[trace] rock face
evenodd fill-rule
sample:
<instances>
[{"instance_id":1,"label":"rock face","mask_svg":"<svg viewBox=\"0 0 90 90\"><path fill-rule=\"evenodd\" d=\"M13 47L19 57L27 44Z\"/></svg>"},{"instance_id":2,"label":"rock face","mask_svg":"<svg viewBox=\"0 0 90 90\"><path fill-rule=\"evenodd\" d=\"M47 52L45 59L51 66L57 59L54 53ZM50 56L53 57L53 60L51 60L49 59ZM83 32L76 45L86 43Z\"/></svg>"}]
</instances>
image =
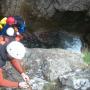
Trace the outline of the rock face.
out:
<instances>
[{"instance_id":1,"label":"rock face","mask_svg":"<svg viewBox=\"0 0 90 90\"><path fill-rule=\"evenodd\" d=\"M29 75L31 79L30 83L32 86L33 90L65 90L63 86L61 87L60 87L62 82L62 85L66 85L68 87L70 85L77 89L78 87L73 85L69 83L67 85L67 82L72 82L76 84L74 85L78 84L75 82L77 76L76 72L74 72L78 70L78 73L80 73L80 75L81 75L83 71L82 70L85 69L86 70L87 65L83 62L82 55L80 53L76 53L60 49L44 49L34 48L32 49L27 49L27 52L24 59L23 58L22 64L26 71L25 72ZM17 80L22 81L22 79L18 73L14 70L15 69L11 67L10 64L7 64L6 68L5 66L4 68L7 73L7 77L12 80L16 80L17 82ZM88 72L89 70L83 74L85 77L80 78L76 81L81 83L86 83L85 89L80 89L83 90L85 90L90 87L89 82L89 78L90 72ZM60 79L60 80L57 84L57 80ZM63 77L67 76L67 78L66 79ZM66 83L65 79L66 80L69 79ZM78 69L79 69L81 70L79 71ZM68 75L70 74L71 76ZM74 77L75 79L73 79ZM83 88L83 86L81 87ZM69 88L68 90L70 90ZM76 74L73 74L74 73Z\"/></svg>"},{"instance_id":2,"label":"rock face","mask_svg":"<svg viewBox=\"0 0 90 90\"><path fill-rule=\"evenodd\" d=\"M26 7L27 14L29 10L32 14L37 14L38 16L42 15L40 16L47 16L51 17L53 14L54 16L54 14L56 10L63 11L68 11L66 10L73 11L78 11L87 10L87 12L90 8L89 6L90 2L89 0L13 0L15 1L9 0L1 0L0 2L2 2L1 7L2 9L2 13L7 16L8 15L21 15L21 10L22 12L21 8L23 7L24 9L24 11ZM22 5L23 3L23 6Z\"/></svg>"},{"instance_id":3,"label":"rock face","mask_svg":"<svg viewBox=\"0 0 90 90\"><path fill-rule=\"evenodd\" d=\"M53 14L54 16L54 14L56 10L63 11L77 11L88 10L89 8L89 2L90 4L89 0L36 0L38 1L33 1L32 5L33 4L35 4L36 7L34 7L33 6L34 10L36 9L36 11L33 12L37 13L36 12L40 14L41 12L41 15L45 15L51 17Z\"/></svg>"},{"instance_id":4,"label":"rock face","mask_svg":"<svg viewBox=\"0 0 90 90\"><path fill-rule=\"evenodd\" d=\"M2 10L1 10L4 16L15 15L20 15L20 11L23 0L13 0L15 1L9 0L3 0L5 1L1 0L1 6Z\"/></svg>"}]
</instances>

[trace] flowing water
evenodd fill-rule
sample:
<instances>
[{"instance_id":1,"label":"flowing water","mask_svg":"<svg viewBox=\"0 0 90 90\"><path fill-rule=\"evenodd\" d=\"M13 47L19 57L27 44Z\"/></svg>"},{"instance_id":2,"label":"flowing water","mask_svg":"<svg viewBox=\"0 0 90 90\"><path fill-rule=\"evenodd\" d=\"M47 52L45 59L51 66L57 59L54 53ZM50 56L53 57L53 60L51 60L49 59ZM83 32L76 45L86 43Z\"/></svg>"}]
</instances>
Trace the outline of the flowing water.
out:
<instances>
[{"instance_id":1,"label":"flowing water","mask_svg":"<svg viewBox=\"0 0 90 90\"><path fill-rule=\"evenodd\" d=\"M60 48L75 52L79 52L80 54L82 47L83 49L83 45L84 45L82 41L80 36L78 35L73 34L71 33L60 31L55 31L53 32L34 32L28 39L23 41L23 43L24 43L26 47L33 48L48 48L46 49L53 48Z\"/></svg>"}]
</instances>

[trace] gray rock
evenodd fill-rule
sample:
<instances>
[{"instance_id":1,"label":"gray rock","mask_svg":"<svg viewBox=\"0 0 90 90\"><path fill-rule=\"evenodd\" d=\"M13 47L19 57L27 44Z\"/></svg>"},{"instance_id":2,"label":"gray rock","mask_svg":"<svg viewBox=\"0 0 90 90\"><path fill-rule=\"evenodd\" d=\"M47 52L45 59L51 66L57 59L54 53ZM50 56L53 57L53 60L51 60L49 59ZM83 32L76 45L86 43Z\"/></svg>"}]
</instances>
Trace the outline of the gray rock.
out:
<instances>
[{"instance_id":1,"label":"gray rock","mask_svg":"<svg viewBox=\"0 0 90 90\"><path fill-rule=\"evenodd\" d=\"M34 77L36 78L34 78L30 80L30 84L33 90L43 90L45 84L46 84L50 83L48 82L47 81L40 78Z\"/></svg>"},{"instance_id":2,"label":"gray rock","mask_svg":"<svg viewBox=\"0 0 90 90\"><path fill-rule=\"evenodd\" d=\"M66 87L62 89L65 90L75 90L69 87Z\"/></svg>"},{"instance_id":3,"label":"gray rock","mask_svg":"<svg viewBox=\"0 0 90 90\"><path fill-rule=\"evenodd\" d=\"M2 14L4 14L4 16L15 15L21 15L21 8L22 2L25 0L18 0L20 1L16 0L12 1L13 0L4 0L6 1L1 0L1 4L2 2L1 7Z\"/></svg>"},{"instance_id":4,"label":"gray rock","mask_svg":"<svg viewBox=\"0 0 90 90\"><path fill-rule=\"evenodd\" d=\"M76 11L80 11L88 9L86 8L90 6L88 6L89 4L89 0L84 1L86 0L67 0L69 1L65 0L56 0L56 2L54 4L55 8L63 11L64 10Z\"/></svg>"},{"instance_id":5,"label":"gray rock","mask_svg":"<svg viewBox=\"0 0 90 90\"><path fill-rule=\"evenodd\" d=\"M53 84L50 84L50 87L46 87L48 86L49 81L51 81L51 83L58 79L59 76L64 76L64 73L70 72L78 69L79 68L81 69L86 68L86 64L83 61L82 57L80 53L75 53L73 52L60 49L44 49L36 48L28 49L27 47L26 51L27 50L26 54L22 61L21 62L21 63L25 69L25 73L27 73L31 79L30 85L31 84L34 89L32 90L44 90L41 88L44 88L43 87L48 89L49 88L49 90L63 90L65 89L60 89L60 86L54 87L56 89L51 89L53 88ZM23 80L20 75L21 74L17 73L15 69L11 67L12 66L8 63L7 63L6 67L3 68L5 69L7 76L7 78L11 80L18 81L23 81ZM63 78L62 81L63 82L64 82ZM72 85L72 83L69 84ZM89 73L90 75L90 72L88 72ZM47 84L46 86L44 85ZM85 78L84 80L86 80ZM17 90L19 90L18 88ZM44 89L45 90L47 89Z\"/></svg>"},{"instance_id":6,"label":"gray rock","mask_svg":"<svg viewBox=\"0 0 90 90\"><path fill-rule=\"evenodd\" d=\"M89 10L90 8L89 6L90 2L89 0L38 0L36 1L29 1L28 3L32 2L32 4L30 4L33 10L33 13L38 15L41 16L39 15L44 16L50 17L53 16L55 14L56 10L63 11L78 11ZM35 7L32 6L36 5L35 6ZM27 3L26 0L25 2Z\"/></svg>"},{"instance_id":7,"label":"gray rock","mask_svg":"<svg viewBox=\"0 0 90 90\"><path fill-rule=\"evenodd\" d=\"M64 75L59 77L60 81L62 84L63 85L68 86L66 87L70 87L75 90L88 90L86 89L90 88L90 70L89 69L87 70L83 70L85 71L80 70L82 71L78 70L80 71L70 72Z\"/></svg>"},{"instance_id":8,"label":"gray rock","mask_svg":"<svg viewBox=\"0 0 90 90\"><path fill-rule=\"evenodd\" d=\"M28 48L27 52L28 51L24 60L24 64L26 62L28 62L24 65L32 69L29 70L28 68L28 72L32 72L30 74L31 76L35 76L38 72L38 75L41 75L37 77L40 77L45 78L47 80L52 80L50 81L57 79L59 75L61 75L66 72L71 72L69 71L76 70L78 68L83 68L85 64L83 61L82 57L80 53L75 53L68 51L67 51L60 49L31 49L29 50Z\"/></svg>"}]
</instances>

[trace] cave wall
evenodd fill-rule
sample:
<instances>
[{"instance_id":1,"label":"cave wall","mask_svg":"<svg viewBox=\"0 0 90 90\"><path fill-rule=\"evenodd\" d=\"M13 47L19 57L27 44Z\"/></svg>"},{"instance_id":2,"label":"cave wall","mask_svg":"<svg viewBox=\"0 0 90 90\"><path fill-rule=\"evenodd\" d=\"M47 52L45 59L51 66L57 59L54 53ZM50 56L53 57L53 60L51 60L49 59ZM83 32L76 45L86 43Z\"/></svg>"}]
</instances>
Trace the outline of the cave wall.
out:
<instances>
[{"instance_id":1,"label":"cave wall","mask_svg":"<svg viewBox=\"0 0 90 90\"><path fill-rule=\"evenodd\" d=\"M42 30L46 29L44 30L60 30L60 28L67 31L74 31L79 32L77 31L88 33L90 26L90 16L89 18L90 12L90 0L0 0L0 15L2 16L19 15L23 17L29 27L29 29L32 29L32 31L40 30L40 28L45 28ZM69 11L71 13L66 13ZM42 18L43 16L43 20ZM84 12L86 13L83 13Z\"/></svg>"},{"instance_id":2,"label":"cave wall","mask_svg":"<svg viewBox=\"0 0 90 90\"><path fill-rule=\"evenodd\" d=\"M53 14L54 16L54 14L56 10L63 11L81 11L85 10L89 11L90 9L90 1L88 0L0 0L1 4L1 12L4 13L2 14L6 16L11 15L19 15L23 14L21 13L25 11L21 10L26 8L27 9L29 9L26 11L29 11L33 14L35 14L39 16L39 17L42 16L46 16L51 17Z\"/></svg>"},{"instance_id":3,"label":"cave wall","mask_svg":"<svg viewBox=\"0 0 90 90\"><path fill-rule=\"evenodd\" d=\"M2 0L0 1L1 3L1 12L3 15L3 16L16 15L22 15L20 13L21 5L23 1L24 0Z\"/></svg>"}]
</instances>

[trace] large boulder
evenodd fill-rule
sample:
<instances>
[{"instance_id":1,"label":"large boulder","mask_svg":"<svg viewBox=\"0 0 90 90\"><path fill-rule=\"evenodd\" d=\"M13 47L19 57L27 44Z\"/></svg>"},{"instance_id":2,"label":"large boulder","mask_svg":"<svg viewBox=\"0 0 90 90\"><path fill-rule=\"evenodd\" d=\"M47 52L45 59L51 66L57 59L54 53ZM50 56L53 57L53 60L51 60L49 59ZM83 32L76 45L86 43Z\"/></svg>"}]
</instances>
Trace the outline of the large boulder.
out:
<instances>
[{"instance_id":1,"label":"large boulder","mask_svg":"<svg viewBox=\"0 0 90 90\"><path fill-rule=\"evenodd\" d=\"M54 80L58 78L58 75L62 75L63 73L73 71L71 70L76 70L78 68L84 68L85 64L86 65L83 60L82 55L81 53L76 53L69 51L68 51L61 49L38 49L35 48L31 49L27 49L27 52L24 60L22 61L26 64L23 65L27 66L28 69L30 73L31 70L32 75L30 76L38 75L38 76L40 75L40 77L43 76L42 78L46 78L48 80ZM41 76L40 72L41 73L43 74ZM32 69L29 69L30 68Z\"/></svg>"},{"instance_id":2,"label":"large boulder","mask_svg":"<svg viewBox=\"0 0 90 90\"><path fill-rule=\"evenodd\" d=\"M30 76L31 80L30 84L32 84L33 90L43 90L43 88L45 88L49 85L51 86L49 87L48 88L52 88L53 85L57 85L57 82L56 82L59 77L65 75L65 73L71 72L76 70L79 69L85 69L87 65L83 62L82 54L78 53L73 53L75 52L68 51L61 49L46 49L34 48L32 49L25 49L27 50L26 54L24 58L21 62L22 66L23 64L23 68L24 68L26 73ZM6 72L8 79L14 80L17 81L22 81L22 78L21 78L19 73L16 72L14 68L13 69L9 63L8 62L5 68L4 68ZM60 87L57 87L59 88L55 90L59 90ZM50 83L51 81L51 85ZM53 89L49 89L51 90Z\"/></svg>"}]
</instances>

